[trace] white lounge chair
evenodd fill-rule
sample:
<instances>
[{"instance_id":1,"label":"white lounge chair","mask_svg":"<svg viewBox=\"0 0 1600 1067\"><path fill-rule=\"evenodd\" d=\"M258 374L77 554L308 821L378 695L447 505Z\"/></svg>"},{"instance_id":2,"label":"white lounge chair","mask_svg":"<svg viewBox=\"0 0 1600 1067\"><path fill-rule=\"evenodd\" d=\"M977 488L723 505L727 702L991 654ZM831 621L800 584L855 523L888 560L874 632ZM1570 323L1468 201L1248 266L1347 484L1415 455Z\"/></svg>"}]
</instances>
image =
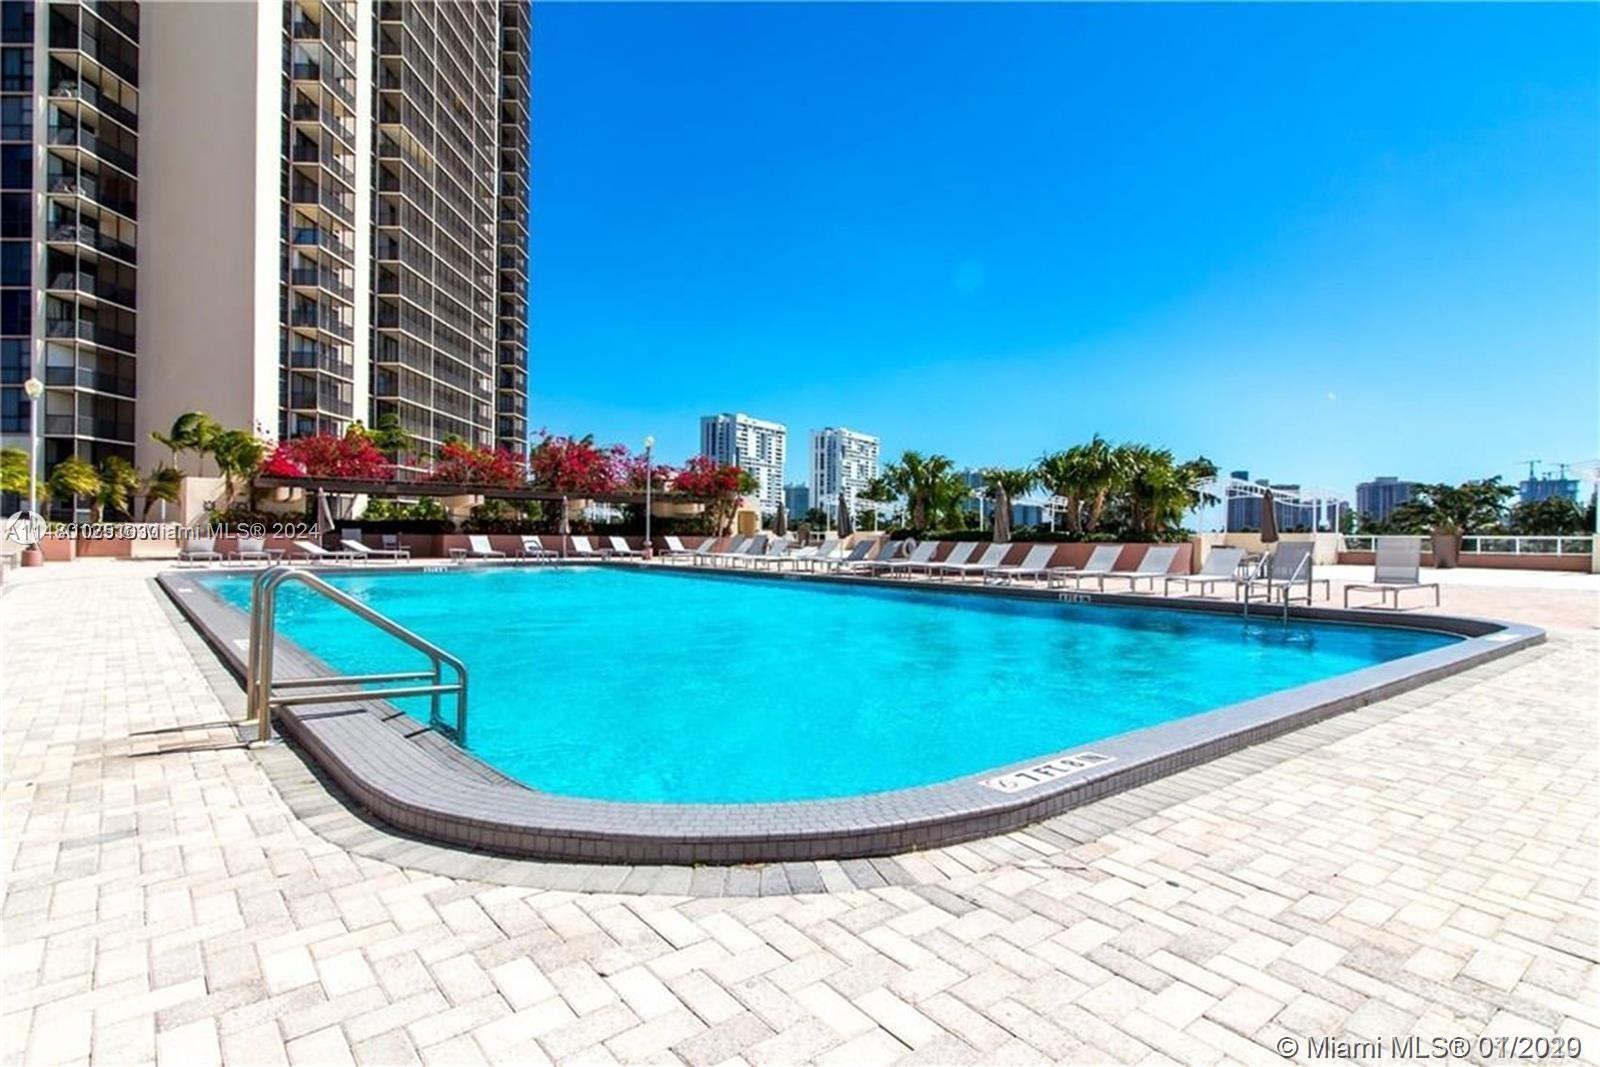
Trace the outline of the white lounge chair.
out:
<instances>
[{"instance_id":1,"label":"white lounge chair","mask_svg":"<svg viewBox=\"0 0 1600 1067\"><path fill-rule=\"evenodd\" d=\"M603 546L597 548L591 544L587 535L570 535L569 539L572 547L573 554L582 558L593 558L608 559L613 553L609 547Z\"/></svg>"},{"instance_id":2,"label":"white lounge chair","mask_svg":"<svg viewBox=\"0 0 1600 1067\"><path fill-rule=\"evenodd\" d=\"M1192 574L1167 576L1163 583L1163 596L1170 596L1174 584L1181 586L1185 593L1198 586L1202 596L1210 596L1212 587L1221 582L1238 583L1238 570L1244 555L1243 548L1218 547L1211 550L1200 570Z\"/></svg>"},{"instance_id":3,"label":"white lounge chair","mask_svg":"<svg viewBox=\"0 0 1600 1067\"><path fill-rule=\"evenodd\" d=\"M716 552L715 547L720 539L718 535L712 535L692 552L693 561L696 565L713 563L721 556L742 552L752 539L746 536L736 536L731 538L727 547L721 552Z\"/></svg>"},{"instance_id":4,"label":"white lounge chair","mask_svg":"<svg viewBox=\"0 0 1600 1067\"><path fill-rule=\"evenodd\" d=\"M224 562L224 556L216 550L216 538L189 538L179 553L180 562L196 563L211 562Z\"/></svg>"},{"instance_id":5,"label":"white lounge chair","mask_svg":"<svg viewBox=\"0 0 1600 1067\"><path fill-rule=\"evenodd\" d=\"M870 573L888 576L900 573L908 573L913 568L931 563L942 543L935 541L925 541L916 545L908 555L902 558L881 561L874 560L866 564L866 568Z\"/></svg>"},{"instance_id":6,"label":"white lounge chair","mask_svg":"<svg viewBox=\"0 0 1600 1067\"><path fill-rule=\"evenodd\" d=\"M283 557L283 549L268 549L264 538L248 538L242 537L238 539L236 550L233 555L234 560L241 562L252 562L256 561L271 563Z\"/></svg>"},{"instance_id":7,"label":"white lounge chair","mask_svg":"<svg viewBox=\"0 0 1600 1067\"><path fill-rule=\"evenodd\" d=\"M898 558L907 541L882 538L876 544L876 550L860 560L846 561L834 569L841 572L869 574L874 566Z\"/></svg>"},{"instance_id":8,"label":"white lounge chair","mask_svg":"<svg viewBox=\"0 0 1600 1067\"><path fill-rule=\"evenodd\" d=\"M750 556L764 553L769 539L767 535L761 534L748 539L741 545L730 548L728 552L714 554L710 557L712 562L735 567Z\"/></svg>"},{"instance_id":9,"label":"white lounge chair","mask_svg":"<svg viewBox=\"0 0 1600 1067\"><path fill-rule=\"evenodd\" d=\"M843 561L849 553L845 551L843 540L838 539L829 539L813 551L797 554L792 558L797 569L803 568L814 574L819 568L826 570ZM856 547L862 550L862 559L870 546L870 542L863 542Z\"/></svg>"},{"instance_id":10,"label":"white lounge chair","mask_svg":"<svg viewBox=\"0 0 1600 1067\"><path fill-rule=\"evenodd\" d=\"M841 544L841 553L827 558L816 556L802 562L813 572L820 568L826 571L836 571L842 568L863 562L869 558L869 554L877 547L876 541L862 540L852 547L848 553L843 553Z\"/></svg>"},{"instance_id":11,"label":"white lounge chair","mask_svg":"<svg viewBox=\"0 0 1600 1067\"><path fill-rule=\"evenodd\" d=\"M1121 553L1123 545L1118 544L1102 544L1095 547L1082 567L1055 567L1050 569L1047 583L1051 588L1064 587L1068 581L1072 582L1075 588L1081 587L1081 582L1084 578L1095 577L1112 572Z\"/></svg>"},{"instance_id":12,"label":"white lounge chair","mask_svg":"<svg viewBox=\"0 0 1600 1067\"><path fill-rule=\"evenodd\" d=\"M1288 605L1295 600L1302 600L1309 605L1312 601L1316 584L1321 581L1326 590L1329 585L1328 579L1314 579L1312 557L1313 546L1311 542L1281 542L1264 562L1261 573L1248 578L1236 589L1236 594L1248 605L1251 601L1282 602L1286 615Z\"/></svg>"},{"instance_id":13,"label":"white lounge chair","mask_svg":"<svg viewBox=\"0 0 1600 1067\"><path fill-rule=\"evenodd\" d=\"M1419 538L1398 536L1381 536L1376 539L1375 548L1374 579L1369 583L1355 583L1344 587L1344 607L1349 608L1351 591L1377 591L1380 595L1378 606L1387 606L1389 595L1393 593L1393 610L1400 610L1400 592L1416 589L1432 589L1435 594L1435 607L1441 603L1440 583L1420 581L1421 557L1421 543Z\"/></svg>"},{"instance_id":14,"label":"white lounge chair","mask_svg":"<svg viewBox=\"0 0 1600 1067\"><path fill-rule=\"evenodd\" d=\"M551 561L559 558L559 553L544 546L541 539L538 535L521 535L521 549L518 555L520 559L539 561Z\"/></svg>"},{"instance_id":15,"label":"white lounge chair","mask_svg":"<svg viewBox=\"0 0 1600 1067\"><path fill-rule=\"evenodd\" d=\"M955 542L945 559L936 561L932 560L906 568L908 572L914 571L920 568L924 574L931 578L935 576L936 571L947 564L952 566L967 563L981 542L971 541Z\"/></svg>"},{"instance_id":16,"label":"white lounge chair","mask_svg":"<svg viewBox=\"0 0 1600 1067\"><path fill-rule=\"evenodd\" d=\"M1000 566L1010 548L1009 544L991 544L987 545L977 560L973 562L953 562L948 560L942 563L930 565L932 574L942 580L946 575L952 575L959 579L963 579L970 574L982 575Z\"/></svg>"},{"instance_id":17,"label":"white lounge chair","mask_svg":"<svg viewBox=\"0 0 1600 1067\"><path fill-rule=\"evenodd\" d=\"M504 560L506 553L502 552L491 544L487 534L467 534L467 544L466 555L477 560ZM455 552L461 552L460 548Z\"/></svg>"},{"instance_id":18,"label":"white lounge chair","mask_svg":"<svg viewBox=\"0 0 1600 1067\"><path fill-rule=\"evenodd\" d=\"M313 542L305 540L296 540L292 543L300 551L296 559L303 562L315 561L328 562L357 562L359 558L355 553L347 549L343 550L329 550Z\"/></svg>"},{"instance_id":19,"label":"white lounge chair","mask_svg":"<svg viewBox=\"0 0 1600 1067\"><path fill-rule=\"evenodd\" d=\"M1113 570L1098 575L1099 589L1104 592L1106 579L1125 579L1129 581L1129 592L1137 591L1139 581L1148 580L1153 593L1156 581L1166 575L1181 546L1171 545L1152 545L1146 551L1143 557L1134 569L1121 571Z\"/></svg>"},{"instance_id":20,"label":"white lounge chair","mask_svg":"<svg viewBox=\"0 0 1600 1067\"><path fill-rule=\"evenodd\" d=\"M342 538L341 543L344 547L359 557L375 560L381 559L399 561L408 561L410 557L409 549L404 548L386 549L375 549L367 546L357 538Z\"/></svg>"},{"instance_id":21,"label":"white lounge chair","mask_svg":"<svg viewBox=\"0 0 1600 1067\"><path fill-rule=\"evenodd\" d=\"M639 550L630 547L624 537L617 535L607 535L613 555L626 557L643 558L643 553Z\"/></svg>"},{"instance_id":22,"label":"white lounge chair","mask_svg":"<svg viewBox=\"0 0 1600 1067\"><path fill-rule=\"evenodd\" d=\"M1006 584L1020 579L1037 580L1047 578L1050 570L1049 564L1056 551L1056 544L1040 544L1031 547L1020 564L1007 566L998 566L984 573L982 578L986 584Z\"/></svg>"},{"instance_id":23,"label":"white lounge chair","mask_svg":"<svg viewBox=\"0 0 1600 1067\"><path fill-rule=\"evenodd\" d=\"M692 554L692 550L686 548L683 544L681 538L675 535L668 535L663 538L666 547L657 555L664 560L671 560L688 556Z\"/></svg>"}]
</instances>

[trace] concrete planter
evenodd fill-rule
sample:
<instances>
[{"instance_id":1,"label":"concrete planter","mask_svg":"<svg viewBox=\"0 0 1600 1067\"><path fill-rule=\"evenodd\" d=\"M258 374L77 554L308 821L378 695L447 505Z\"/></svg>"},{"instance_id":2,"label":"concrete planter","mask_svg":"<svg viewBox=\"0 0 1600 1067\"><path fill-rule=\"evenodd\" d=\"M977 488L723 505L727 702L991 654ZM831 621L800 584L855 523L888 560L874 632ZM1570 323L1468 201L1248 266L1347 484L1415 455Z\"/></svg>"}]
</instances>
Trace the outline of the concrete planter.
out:
<instances>
[{"instance_id":1,"label":"concrete planter","mask_svg":"<svg viewBox=\"0 0 1600 1067\"><path fill-rule=\"evenodd\" d=\"M1432 554L1435 567L1441 569L1451 569L1458 566L1461 543L1461 534L1454 532L1435 531L1431 534Z\"/></svg>"}]
</instances>

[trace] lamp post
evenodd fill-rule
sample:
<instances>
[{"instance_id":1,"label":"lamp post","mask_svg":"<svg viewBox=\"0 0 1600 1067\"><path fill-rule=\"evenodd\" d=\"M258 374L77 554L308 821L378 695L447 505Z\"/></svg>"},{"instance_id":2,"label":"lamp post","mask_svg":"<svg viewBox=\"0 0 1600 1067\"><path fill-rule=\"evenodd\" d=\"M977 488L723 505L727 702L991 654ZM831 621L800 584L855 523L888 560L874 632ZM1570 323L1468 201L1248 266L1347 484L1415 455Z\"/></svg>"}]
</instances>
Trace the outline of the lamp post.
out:
<instances>
[{"instance_id":1,"label":"lamp post","mask_svg":"<svg viewBox=\"0 0 1600 1067\"><path fill-rule=\"evenodd\" d=\"M38 475L41 464L40 423L39 401L45 390L44 382L31 375L23 384L23 389L30 402L30 421L31 427L30 442L29 493L29 509L31 513L38 513Z\"/></svg>"},{"instance_id":2,"label":"lamp post","mask_svg":"<svg viewBox=\"0 0 1600 1067\"><path fill-rule=\"evenodd\" d=\"M652 454L655 441L653 435L647 435L644 440L645 458L645 514L644 518L645 532L643 551L646 559L653 559L653 543L651 537L652 499Z\"/></svg>"}]
</instances>

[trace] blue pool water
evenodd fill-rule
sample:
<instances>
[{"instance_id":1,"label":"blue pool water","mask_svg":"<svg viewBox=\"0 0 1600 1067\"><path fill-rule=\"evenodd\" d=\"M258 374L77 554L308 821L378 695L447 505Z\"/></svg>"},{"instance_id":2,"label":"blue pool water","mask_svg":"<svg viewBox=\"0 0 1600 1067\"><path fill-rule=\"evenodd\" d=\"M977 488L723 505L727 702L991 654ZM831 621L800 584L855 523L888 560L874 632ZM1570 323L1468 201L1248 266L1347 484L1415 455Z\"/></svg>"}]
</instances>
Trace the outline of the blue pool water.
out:
<instances>
[{"instance_id":1,"label":"blue pool water","mask_svg":"<svg viewBox=\"0 0 1600 1067\"><path fill-rule=\"evenodd\" d=\"M330 581L464 660L471 676L468 748L505 773L540 791L622 801L747 802L833 797L929 784L1039 756L1449 644L1451 636L1389 628L1251 621L1168 610L1050 603L594 568L484 568L439 573L346 574ZM279 590L279 630L341 670L361 671L414 669L418 655L299 585ZM219 576L201 579L232 605L248 609L249 577ZM404 701L407 712L426 718L422 701Z\"/></svg>"}]
</instances>

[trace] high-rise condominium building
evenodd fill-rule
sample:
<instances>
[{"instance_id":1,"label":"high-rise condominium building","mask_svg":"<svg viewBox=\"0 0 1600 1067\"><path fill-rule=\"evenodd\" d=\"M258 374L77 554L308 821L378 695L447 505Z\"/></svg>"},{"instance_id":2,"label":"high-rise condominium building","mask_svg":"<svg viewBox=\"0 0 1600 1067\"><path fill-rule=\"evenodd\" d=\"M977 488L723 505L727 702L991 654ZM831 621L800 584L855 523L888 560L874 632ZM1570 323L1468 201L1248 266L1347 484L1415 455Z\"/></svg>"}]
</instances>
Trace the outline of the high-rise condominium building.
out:
<instances>
[{"instance_id":1,"label":"high-rise condominium building","mask_svg":"<svg viewBox=\"0 0 1600 1067\"><path fill-rule=\"evenodd\" d=\"M495 0L296 0L251 3L6 1L4 13L4 363L0 386L0 434L27 434L29 413L19 385L30 373L44 380L45 466L74 453L95 461L113 453L148 464L165 457L147 438L185 411L202 409L223 424L281 437L337 431L393 413L426 450L452 435L476 444L525 449L530 23L528 4Z\"/></svg>"},{"instance_id":2,"label":"high-rise condominium building","mask_svg":"<svg viewBox=\"0 0 1600 1067\"><path fill-rule=\"evenodd\" d=\"M1378 476L1371 481L1359 483L1356 488L1356 513L1363 519L1374 521L1385 521L1398 505L1410 499L1413 483L1393 476Z\"/></svg>"},{"instance_id":3,"label":"high-rise condominium building","mask_svg":"<svg viewBox=\"0 0 1600 1067\"><path fill-rule=\"evenodd\" d=\"M741 413L725 413L701 417L701 453L723 464L739 466L750 473L758 483L757 495L763 513L774 513L783 497L787 431L784 424L754 418Z\"/></svg>"},{"instance_id":4,"label":"high-rise condominium building","mask_svg":"<svg viewBox=\"0 0 1600 1067\"><path fill-rule=\"evenodd\" d=\"M844 428L830 427L811 432L811 495L813 506L823 508L831 517L836 516L839 496L843 495L852 513L858 512L857 498L879 474L879 438Z\"/></svg>"}]
</instances>

